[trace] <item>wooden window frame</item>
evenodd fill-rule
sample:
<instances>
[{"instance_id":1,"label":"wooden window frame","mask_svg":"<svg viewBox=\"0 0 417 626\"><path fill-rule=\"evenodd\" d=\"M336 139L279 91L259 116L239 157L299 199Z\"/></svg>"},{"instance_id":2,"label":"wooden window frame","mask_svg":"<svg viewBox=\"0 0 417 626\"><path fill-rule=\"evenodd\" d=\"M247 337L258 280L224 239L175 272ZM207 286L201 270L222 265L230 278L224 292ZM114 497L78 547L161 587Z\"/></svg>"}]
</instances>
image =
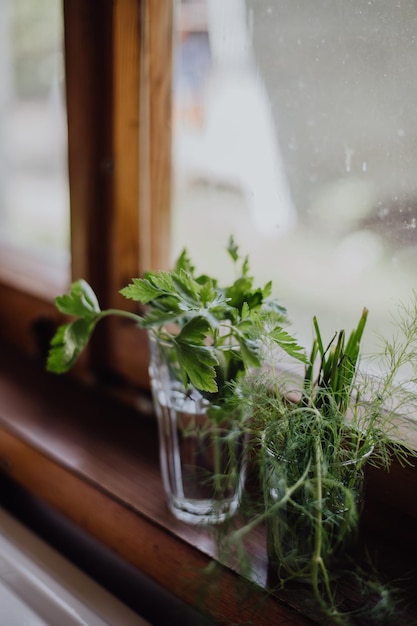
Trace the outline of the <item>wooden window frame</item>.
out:
<instances>
[{"instance_id":1,"label":"wooden window frame","mask_svg":"<svg viewBox=\"0 0 417 626\"><path fill-rule=\"evenodd\" d=\"M119 0L115 2L104 1L98 10L92 3L64 1L64 14L66 38L68 123L69 129L69 171L72 219L72 278L87 278L96 291L103 307L135 308L134 303L129 303L119 295L119 290L146 269L166 267L168 260L165 252L169 249L170 181L170 154L171 136L169 120L171 103L172 3L161 0ZM148 387L146 335L125 321L114 318L106 322L92 342L90 361L96 374L115 372L129 382L144 388ZM91 140L85 153L85 137ZM79 23L84 25L86 32L80 32ZM80 67L83 67L80 90ZM91 84L96 85L92 94Z\"/></svg>"},{"instance_id":2,"label":"wooden window frame","mask_svg":"<svg viewBox=\"0 0 417 626\"><path fill-rule=\"evenodd\" d=\"M104 0L98 4L81 0L63 0L65 46L66 92L68 127L68 164L71 212L71 258L70 281L83 277L94 287L102 307L135 308L117 293L134 277L141 275L145 269L165 268L168 263L170 228L171 66L173 5L165 0ZM61 320L53 305L53 298L68 288L68 281L45 264L33 264L33 259L0 249L0 313L1 333L31 356L44 355L48 337ZM75 374L84 377L108 377L110 373L136 387L148 388L146 335L123 320L111 319L102 324Z\"/></svg>"}]
</instances>

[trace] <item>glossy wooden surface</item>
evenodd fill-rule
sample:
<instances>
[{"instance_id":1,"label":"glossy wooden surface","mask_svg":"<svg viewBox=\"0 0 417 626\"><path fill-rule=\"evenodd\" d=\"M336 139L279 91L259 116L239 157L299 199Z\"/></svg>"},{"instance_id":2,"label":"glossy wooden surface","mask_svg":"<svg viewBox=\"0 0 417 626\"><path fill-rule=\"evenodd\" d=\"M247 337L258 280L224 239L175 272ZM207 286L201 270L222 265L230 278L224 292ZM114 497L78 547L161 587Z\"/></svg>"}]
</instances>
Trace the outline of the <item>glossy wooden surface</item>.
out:
<instances>
[{"instance_id":1,"label":"glossy wooden surface","mask_svg":"<svg viewBox=\"0 0 417 626\"><path fill-rule=\"evenodd\" d=\"M305 595L297 587L288 590L277 598L270 597L239 577L232 562L222 565L212 580L208 578L203 569L216 557L216 546L212 535L204 529L187 525L176 520L167 509L159 472L156 424L151 412L150 397L137 397L138 408L129 408L100 389L82 387L68 376L60 377L45 374L41 365L25 360L14 350L4 350L0 353L0 468L20 484L182 600L199 609L203 607L222 624L245 623L256 610L255 624L301 625L311 623L306 617ZM410 497L410 490L416 487L416 473L412 467L403 472L402 490L398 490L401 468L394 467L389 475L370 472L364 517L370 548L377 557L377 562L392 579L405 574L413 585L416 580L416 556L414 542L416 524L415 499ZM268 581L264 533L261 528L250 537L253 573L261 587Z\"/></svg>"},{"instance_id":2,"label":"glossy wooden surface","mask_svg":"<svg viewBox=\"0 0 417 626\"><path fill-rule=\"evenodd\" d=\"M67 377L59 379L46 375L35 366L5 357L3 352L0 364L0 463L2 470L40 499L53 507L179 598L199 609L203 608L221 624L242 623L255 615L257 624L305 625L312 622L294 610L298 598L268 598L260 589L242 581L232 569L223 566L211 580L204 571L215 554L215 544L207 530L186 525L174 519L167 509L159 473L156 431L153 419L141 417L135 409L128 409L112 398L101 401L96 391L80 388ZM266 562L262 545L255 540L254 557L260 578L266 574Z\"/></svg>"}]
</instances>

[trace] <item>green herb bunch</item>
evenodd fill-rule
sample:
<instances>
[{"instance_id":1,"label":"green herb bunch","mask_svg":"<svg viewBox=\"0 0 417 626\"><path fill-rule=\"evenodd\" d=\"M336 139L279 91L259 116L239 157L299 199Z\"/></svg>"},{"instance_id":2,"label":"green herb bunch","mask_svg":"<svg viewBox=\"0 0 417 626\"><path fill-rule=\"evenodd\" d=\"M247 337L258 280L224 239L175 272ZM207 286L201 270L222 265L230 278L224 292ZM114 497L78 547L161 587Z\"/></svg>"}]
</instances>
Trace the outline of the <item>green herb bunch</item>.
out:
<instances>
[{"instance_id":1,"label":"green herb bunch","mask_svg":"<svg viewBox=\"0 0 417 626\"><path fill-rule=\"evenodd\" d=\"M161 339L168 341L172 344L180 367L185 389L189 383L212 399L220 400L229 394L228 384L238 379L242 372L252 367L260 367L262 360L262 347L268 342L272 342L297 359L305 360L304 353L296 341L284 328L287 324L286 310L271 296L271 282L267 283L263 288L254 287L254 279L250 274L248 257L241 258L234 240L230 238L227 251L238 270L238 276L231 285L222 288L216 279L205 275L197 275L186 251L182 252L171 271L146 272L142 278L135 278L120 293L127 298L145 306L144 315L117 309L101 310L95 294L90 286L83 279L72 284L70 293L56 298L55 303L61 313L76 318L61 326L52 340L47 366L51 372L62 373L70 369L86 346L98 322L105 317L112 315L120 315L131 319L140 327L153 332Z\"/></svg>"},{"instance_id":2,"label":"green herb bunch","mask_svg":"<svg viewBox=\"0 0 417 626\"><path fill-rule=\"evenodd\" d=\"M403 464L410 464L417 454L407 443L399 426L408 415L417 413L417 297L414 293L411 306L400 305L394 319L395 333L393 338L383 337L381 351L367 360L361 353L361 343L369 312L364 309L356 326L348 337L343 330L335 334L328 343L324 343L317 319L313 320L314 333L312 347L304 376L296 386L281 371L255 372L240 385L240 395L235 398L250 412L251 456L257 469L263 501L248 498L241 507L241 525L219 539L221 550L238 552L242 565L250 563L245 551L245 537L261 524L266 524L271 587L287 587L294 581L309 583L314 602L329 623L348 625L359 623L380 624L380 613L385 605L384 623L393 624L391 611L399 611L390 586L384 585L372 574L360 569L355 562L355 546L364 494L367 464L389 469L393 457ZM342 605L338 592L341 579L355 590L353 600ZM415 423L408 422L409 428L416 428ZM376 361L379 367L369 368Z\"/></svg>"},{"instance_id":3,"label":"green herb bunch","mask_svg":"<svg viewBox=\"0 0 417 626\"><path fill-rule=\"evenodd\" d=\"M364 308L357 326L347 339L344 330L335 334L328 345L324 344L317 319L313 319L315 335L298 402L287 404L284 410L279 399L281 420L272 420L264 431L261 468L267 518L269 557L275 565L277 577L281 582L290 579L309 579L315 597L322 609L338 623L344 623L344 619L336 605L330 572L338 558L343 555L356 537L363 494L364 468L374 448L374 428L365 429L362 421L359 425L355 419L356 381L361 341L369 312Z\"/></svg>"}]
</instances>

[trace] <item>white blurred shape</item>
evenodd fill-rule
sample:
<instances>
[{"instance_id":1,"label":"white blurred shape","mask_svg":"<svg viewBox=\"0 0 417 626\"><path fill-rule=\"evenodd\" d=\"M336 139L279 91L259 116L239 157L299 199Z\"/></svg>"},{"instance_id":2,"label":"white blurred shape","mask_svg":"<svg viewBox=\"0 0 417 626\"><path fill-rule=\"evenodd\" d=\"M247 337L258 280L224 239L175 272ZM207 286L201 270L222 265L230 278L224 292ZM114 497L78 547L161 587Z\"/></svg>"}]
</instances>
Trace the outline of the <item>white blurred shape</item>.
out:
<instances>
[{"instance_id":1,"label":"white blurred shape","mask_svg":"<svg viewBox=\"0 0 417 626\"><path fill-rule=\"evenodd\" d=\"M174 158L180 177L186 180L199 179L235 187L244 195L254 224L258 232L265 236L275 237L288 231L295 225L296 215L287 183L277 141L277 135L269 99L263 82L254 65L246 21L245 5L243 0L207 0L208 29L211 55L213 63L205 87L203 101L203 123L201 129L179 127L174 138Z\"/></svg>"}]
</instances>

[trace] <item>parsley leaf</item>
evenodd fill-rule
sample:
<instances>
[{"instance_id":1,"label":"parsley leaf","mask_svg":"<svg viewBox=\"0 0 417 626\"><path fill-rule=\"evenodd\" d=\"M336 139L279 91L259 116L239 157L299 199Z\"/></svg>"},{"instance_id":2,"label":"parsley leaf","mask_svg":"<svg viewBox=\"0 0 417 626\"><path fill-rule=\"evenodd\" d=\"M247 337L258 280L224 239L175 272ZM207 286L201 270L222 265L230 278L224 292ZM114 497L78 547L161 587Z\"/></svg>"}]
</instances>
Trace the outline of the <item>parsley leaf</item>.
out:
<instances>
[{"instance_id":1,"label":"parsley leaf","mask_svg":"<svg viewBox=\"0 0 417 626\"><path fill-rule=\"evenodd\" d=\"M52 340L47 362L47 369L52 372L59 373L64 373L70 370L75 363L81 353L85 348L94 329L97 318L90 319L86 318L78 318L77 320L60 326Z\"/></svg>"},{"instance_id":2,"label":"parsley leaf","mask_svg":"<svg viewBox=\"0 0 417 626\"><path fill-rule=\"evenodd\" d=\"M84 316L89 317L100 313L100 307L96 295L88 283L85 280L81 279L79 281L75 282L71 285L70 293L60 296L55 299L55 303L59 311L67 315L76 316Z\"/></svg>"}]
</instances>

